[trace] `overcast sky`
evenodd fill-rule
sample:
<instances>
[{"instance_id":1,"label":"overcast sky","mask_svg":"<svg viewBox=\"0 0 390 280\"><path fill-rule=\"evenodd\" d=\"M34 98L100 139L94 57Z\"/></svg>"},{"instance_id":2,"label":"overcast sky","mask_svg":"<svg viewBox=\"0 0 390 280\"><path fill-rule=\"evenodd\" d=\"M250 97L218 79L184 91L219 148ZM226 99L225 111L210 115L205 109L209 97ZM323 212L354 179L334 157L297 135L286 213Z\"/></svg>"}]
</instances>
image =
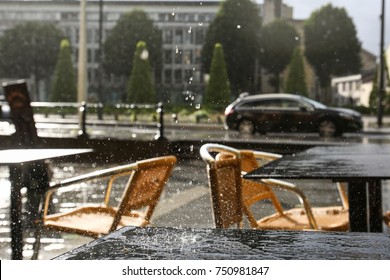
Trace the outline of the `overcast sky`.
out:
<instances>
[{"instance_id":1,"label":"overcast sky","mask_svg":"<svg viewBox=\"0 0 390 280\"><path fill-rule=\"evenodd\" d=\"M357 36L362 43L362 47L376 55L378 55L380 50L380 17L382 6L382 0L283 0L283 3L293 7L293 18L298 19L305 19L309 17L312 12L329 3L337 7L342 7L346 9L347 13L352 19L357 30ZM386 35L386 34L390 34L390 3L388 0L385 8L385 48L389 47L389 43L390 36ZM261 4L264 0L258 0Z\"/></svg>"}]
</instances>

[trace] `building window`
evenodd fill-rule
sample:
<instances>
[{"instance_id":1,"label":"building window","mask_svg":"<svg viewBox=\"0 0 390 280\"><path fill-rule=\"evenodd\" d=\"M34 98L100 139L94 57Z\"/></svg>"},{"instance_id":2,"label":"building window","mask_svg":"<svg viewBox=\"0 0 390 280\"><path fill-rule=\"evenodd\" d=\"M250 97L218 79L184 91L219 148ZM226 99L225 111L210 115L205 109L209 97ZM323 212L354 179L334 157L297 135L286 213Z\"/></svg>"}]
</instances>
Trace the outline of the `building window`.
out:
<instances>
[{"instance_id":1,"label":"building window","mask_svg":"<svg viewBox=\"0 0 390 280\"><path fill-rule=\"evenodd\" d=\"M181 29L176 29L175 32L175 43L179 44L183 43L183 30Z\"/></svg>"},{"instance_id":2,"label":"building window","mask_svg":"<svg viewBox=\"0 0 390 280\"><path fill-rule=\"evenodd\" d=\"M183 22L186 21L186 14L179 14L176 16L176 20L179 21Z\"/></svg>"},{"instance_id":3,"label":"building window","mask_svg":"<svg viewBox=\"0 0 390 280\"><path fill-rule=\"evenodd\" d=\"M193 64L192 51L193 50L185 50L183 53L183 62L186 66L187 65Z\"/></svg>"},{"instance_id":4,"label":"building window","mask_svg":"<svg viewBox=\"0 0 390 280\"><path fill-rule=\"evenodd\" d=\"M87 43L92 43L93 41L93 31L95 30L91 29L87 29Z\"/></svg>"},{"instance_id":5,"label":"building window","mask_svg":"<svg viewBox=\"0 0 390 280\"><path fill-rule=\"evenodd\" d=\"M165 69L164 72L164 80L166 84L171 84L172 82L172 73L171 69Z\"/></svg>"},{"instance_id":6,"label":"building window","mask_svg":"<svg viewBox=\"0 0 390 280\"><path fill-rule=\"evenodd\" d=\"M193 32L195 37L195 41L194 39L196 45L202 45L204 43L205 37L205 32L206 32L205 28L194 28Z\"/></svg>"},{"instance_id":7,"label":"building window","mask_svg":"<svg viewBox=\"0 0 390 280\"><path fill-rule=\"evenodd\" d=\"M162 22L166 21L166 14L164 13L160 14L158 14L158 21Z\"/></svg>"},{"instance_id":8,"label":"building window","mask_svg":"<svg viewBox=\"0 0 390 280\"><path fill-rule=\"evenodd\" d=\"M175 56L175 64L182 64L182 59L183 53L182 55L182 50L181 50L177 48L176 47Z\"/></svg>"},{"instance_id":9,"label":"building window","mask_svg":"<svg viewBox=\"0 0 390 280\"><path fill-rule=\"evenodd\" d=\"M76 12L64 12L62 13L61 14L61 18L62 20L66 20L73 21L73 20L77 21L78 19L78 13Z\"/></svg>"},{"instance_id":10,"label":"building window","mask_svg":"<svg viewBox=\"0 0 390 280\"><path fill-rule=\"evenodd\" d=\"M191 84L192 84L194 78L193 75L193 71L191 70L185 70L185 78L184 78L186 83Z\"/></svg>"},{"instance_id":11,"label":"building window","mask_svg":"<svg viewBox=\"0 0 390 280\"><path fill-rule=\"evenodd\" d=\"M87 49L87 62L90 63L92 62L92 55L93 57L92 50L91 49Z\"/></svg>"},{"instance_id":12,"label":"building window","mask_svg":"<svg viewBox=\"0 0 390 280\"><path fill-rule=\"evenodd\" d=\"M168 49L170 50L164 50L164 63L168 64L172 64L172 50Z\"/></svg>"},{"instance_id":13,"label":"building window","mask_svg":"<svg viewBox=\"0 0 390 280\"><path fill-rule=\"evenodd\" d=\"M198 49L194 50L195 54L195 62L196 64L200 64L201 62L201 49Z\"/></svg>"},{"instance_id":14,"label":"building window","mask_svg":"<svg viewBox=\"0 0 390 280\"><path fill-rule=\"evenodd\" d=\"M178 84L182 83L182 70L180 69L176 69L174 72L174 79L176 84Z\"/></svg>"},{"instance_id":15,"label":"building window","mask_svg":"<svg viewBox=\"0 0 390 280\"><path fill-rule=\"evenodd\" d=\"M163 31L163 43L168 44L172 44L173 40L173 36L172 31L171 29L167 29Z\"/></svg>"},{"instance_id":16,"label":"building window","mask_svg":"<svg viewBox=\"0 0 390 280\"><path fill-rule=\"evenodd\" d=\"M187 44L193 44L193 40L194 42L193 38L192 27L188 27L188 29L186 29L186 31L184 35L184 43Z\"/></svg>"}]
</instances>

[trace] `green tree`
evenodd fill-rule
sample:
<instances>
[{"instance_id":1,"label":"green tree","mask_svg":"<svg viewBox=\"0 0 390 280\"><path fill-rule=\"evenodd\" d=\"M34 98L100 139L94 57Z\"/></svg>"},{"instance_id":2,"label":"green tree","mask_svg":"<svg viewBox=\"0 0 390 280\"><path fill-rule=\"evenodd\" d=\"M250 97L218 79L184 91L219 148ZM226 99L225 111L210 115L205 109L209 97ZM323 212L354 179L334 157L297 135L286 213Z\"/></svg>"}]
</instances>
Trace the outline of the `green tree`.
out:
<instances>
[{"instance_id":1,"label":"green tree","mask_svg":"<svg viewBox=\"0 0 390 280\"><path fill-rule=\"evenodd\" d=\"M155 102L155 90L152 77L151 69L149 61L149 55L146 44L143 40L137 43L133 61L132 66L131 75L129 80L127 89L128 97L128 101L134 103L150 103Z\"/></svg>"},{"instance_id":2,"label":"green tree","mask_svg":"<svg viewBox=\"0 0 390 280\"><path fill-rule=\"evenodd\" d=\"M150 61L157 78L161 70L162 57L161 53L162 47L162 35L161 30L154 26L152 20L150 20L145 12L140 10L136 10L122 15L113 29L111 30L109 35L105 41L103 46L104 56L103 66L106 74L124 78L129 77L131 70L133 67L132 62L137 43L140 41L146 42L150 55Z\"/></svg>"},{"instance_id":3,"label":"green tree","mask_svg":"<svg viewBox=\"0 0 390 280\"><path fill-rule=\"evenodd\" d=\"M289 93L295 93L308 96L307 95L306 77L303 59L300 49L298 47L294 49L293 55L291 61L288 68L288 74L286 82L285 91Z\"/></svg>"},{"instance_id":4,"label":"green tree","mask_svg":"<svg viewBox=\"0 0 390 280\"><path fill-rule=\"evenodd\" d=\"M263 27L261 35L262 44L261 55L262 66L266 69L273 75L271 80L276 92L280 92L280 75L289 63L291 59L294 50L298 44L298 35L294 27L293 27L286 22L280 20L276 20Z\"/></svg>"},{"instance_id":5,"label":"green tree","mask_svg":"<svg viewBox=\"0 0 390 280\"><path fill-rule=\"evenodd\" d=\"M211 65L209 82L208 83L205 94L205 103L211 105L221 107L225 107L229 103L230 99L230 90L228 77L225 63L224 52L221 44L216 42L214 49Z\"/></svg>"},{"instance_id":6,"label":"green tree","mask_svg":"<svg viewBox=\"0 0 390 280\"><path fill-rule=\"evenodd\" d=\"M67 39L63 39L60 45L60 49L57 62L55 69L52 85L51 93L49 97L50 101L55 102L73 102L77 101L77 93L75 75L71 56L72 52L70 44Z\"/></svg>"},{"instance_id":7,"label":"green tree","mask_svg":"<svg viewBox=\"0 0 390 280\"><path fill-rule=\"evenodd\" d=\"M347 14L344 8L337 8L329 4L312 13L310 17L305 23L304 27L305 39L305 55L310 63L313 67L318 78L320 87L324 89L329 89L332 76L338 76L352 74L360 72L361 64L360 58L361 44L358 39L353 21Z\"/></svg>"},{"instance_id":8,"label":"green tree","mask_svg":"<svg viewBox=\"0 0 390 280\"><path fill-rule=\"evenodd\" d=\"M50 78L53 72L56 62L61 40L65 37L61 30L51 24L38 22L25 22L5 31L0 38L0 73L2 77L13 78L27 78L34 77L36 87L32 92L32 99L37 101L39 89L38 90L39 81Z\"/></svg>"},{"instance_id":9,"label":"green tree","mask_svg":"<svg viewBox=\"0 0 390 280\"><path fill-rule=\"evenodd\" d=\"M254 1L248 0L228 0L221 1L221 5L214 21L210 24L202 51L202 62L203 70L207 73L210 69L213 51L216 43L220 43L224 46L230 46L224 50L228 74L232 92L236 95L243 91L253 91L254 87L254 82L255 65L259 52L260 41L261 19L259 15L259 11Z\"/></svg>"}]
</instances>

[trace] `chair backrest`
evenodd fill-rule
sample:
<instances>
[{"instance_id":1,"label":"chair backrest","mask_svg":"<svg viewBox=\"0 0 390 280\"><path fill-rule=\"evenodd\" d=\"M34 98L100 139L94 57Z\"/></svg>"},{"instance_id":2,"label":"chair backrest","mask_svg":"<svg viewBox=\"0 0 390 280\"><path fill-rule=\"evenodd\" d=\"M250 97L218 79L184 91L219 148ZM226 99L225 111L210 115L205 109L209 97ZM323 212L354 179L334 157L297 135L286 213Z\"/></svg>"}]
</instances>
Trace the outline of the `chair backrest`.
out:
<instances>
[{"instance_id":1,"label":"chair backrest","mask_svg":"<svg viewBox=\"0 0 390 280\"><path fill-rule=\"evenodd\" d=\"M15 138L15 142L20 146L27 147L37 147L41 145L41 141L37 134L37 132L32 109L31 102L26 82L25 80L16 80L18 81L4 82L2 85L4 89L5 95L10 107L11 114L13 123L15 127L15 134L12 136Z\"/></svg>"},{"instance_id":2,"label":"chair backrest","mask_svg":"<svg viewBox=\"0 0 390 280\"><path fill-rule=\"evenodd\" d=\"M282 212L283 210L281 205L279 201L274 193L270 187L264 184L250 180L242 179L242 197L244 206L250 206L260 200L268 199L272 201L277 211ZM260 165L257 160L254 152L250 150L239 150L240 154L240 164L242 172L249 172L259 167ZM233 156L229 151L225 150L217 154L217 159L225 159L233 157Z\"/></svg>"},{"instance_id":3,"label":"chair backrest","mask_svg":"<svg viewBox=\"0 0 390 280\"><path fill-rule=\"evenodd\" d=\"M276 211L283 214L283 208L279 200L276 195L273 191L268 185L250 180L242 179L242 203L243 211L247 217L252 227L256 227L257 220L251 210L251 206L256 203L262 200L267 200L271 201ZM240 164L242 172L249 172L260 166L259 162L254 151L248 150L239 150L240 156ZM235 156L228 150L221 150L221 152L217 155L217 159L227 159ZM266 158L267 160L271 160L280 156L267 153L260 152L259 155L262 159Z\"/></svg>"},{"instance_id":4,"label":"chair backrest","mask_svg":"<svg viewBox=\"0 0 390 280\"><path fill-rule=\"evenodd\" d=\"M129 179L119 204L117 212L114 218L114 221L109 232L116 230L120 221L122 216L125 215L133 210L139 209L147 207L147 212L145 218L148 222L149 221L157 204L164 187L170 176L176 163L176 156L164 156L160 157L138 161L136 170L132 174Z\"/></svg>"},{"instance_id":5,"label":"chair backrest","mask_svg":"<svg viewBox=\"0 0 390 280\"><path fill-rule=\"evenodd\" d=\"M238 151L234 149L228 149L235 155L232 158L216 160L211 154L211 152L217 152L226 148L225 146L216 144L206 144L201 147L200 152L202 159L206 162L208 175L209 184L211 191L211 196L215 226L218 228L228 228L234 224L238 227L242 227L242 212L241 189L240 155Z\"/></svg>"}]
</instances>

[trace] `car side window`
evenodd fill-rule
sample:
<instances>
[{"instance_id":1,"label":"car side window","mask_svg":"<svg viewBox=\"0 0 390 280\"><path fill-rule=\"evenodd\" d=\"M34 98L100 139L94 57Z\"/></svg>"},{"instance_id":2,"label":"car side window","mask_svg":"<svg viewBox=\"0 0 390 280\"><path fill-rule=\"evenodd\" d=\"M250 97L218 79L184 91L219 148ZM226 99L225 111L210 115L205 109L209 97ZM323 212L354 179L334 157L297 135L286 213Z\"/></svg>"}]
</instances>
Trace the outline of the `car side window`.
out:
<instances>
[{"instance_id":1,"label":"car side window","mask_svg":"<svg viewBox=\"0 0 390 280\"><path fill-rule=\"evenodd\" d=\"M281 100L282 106L283 108L298 109L302 106L302 104L294 100L284 99L285 100Z\"/></svg>"},{"instance_id":2,"label":"car side window","mask_svg":"<svg viewBox=\"0 0 390 280\"><path fill-rule=\"evenodd\" d=\"M245 109L249 110L258 109L262 107L262 101L247 101L249 102L244 102L241 104L239 106L240 109Z\"/></svg>"},{"instance_id":3,"label":"car side window","mask_svg":"<svg viewBox=\"0 0 390 280\"><path fill-rule=\"evenodd\" d=\"M281 104L280 100L276 99L268 99L270 100L265 100L263 106L265 108L270 110L271 109L275 109L277 110L281 108Z\"/></svg>"},{"instance_id":4,"label":"car side window","mask_svg":"<svg viewBox=\"0 0 390 280\"><path fill-rule=\"evenodd\" d=\"M312 108L306 104L295 100L287 99L283 99L285 100L281 100L282 106L284 109L293 110L295 111L302 110L302 108L305 108L307 110L312 110Z\"/></svg>"},{"instance_id":5,"label":"car side window","mask_svg":"<svg viewBox=\"0 0 390 280\"><path fill-rule=\"evenodd\" d=\"M279 109L281 108L281 104L280 100L274 99L267 99L265 100L261 100L249 101L244 103L239 106L241 110L242 109L246 109L255 110L253 109L260 110L266 110Z\"/></svg>"}]
</instances>

